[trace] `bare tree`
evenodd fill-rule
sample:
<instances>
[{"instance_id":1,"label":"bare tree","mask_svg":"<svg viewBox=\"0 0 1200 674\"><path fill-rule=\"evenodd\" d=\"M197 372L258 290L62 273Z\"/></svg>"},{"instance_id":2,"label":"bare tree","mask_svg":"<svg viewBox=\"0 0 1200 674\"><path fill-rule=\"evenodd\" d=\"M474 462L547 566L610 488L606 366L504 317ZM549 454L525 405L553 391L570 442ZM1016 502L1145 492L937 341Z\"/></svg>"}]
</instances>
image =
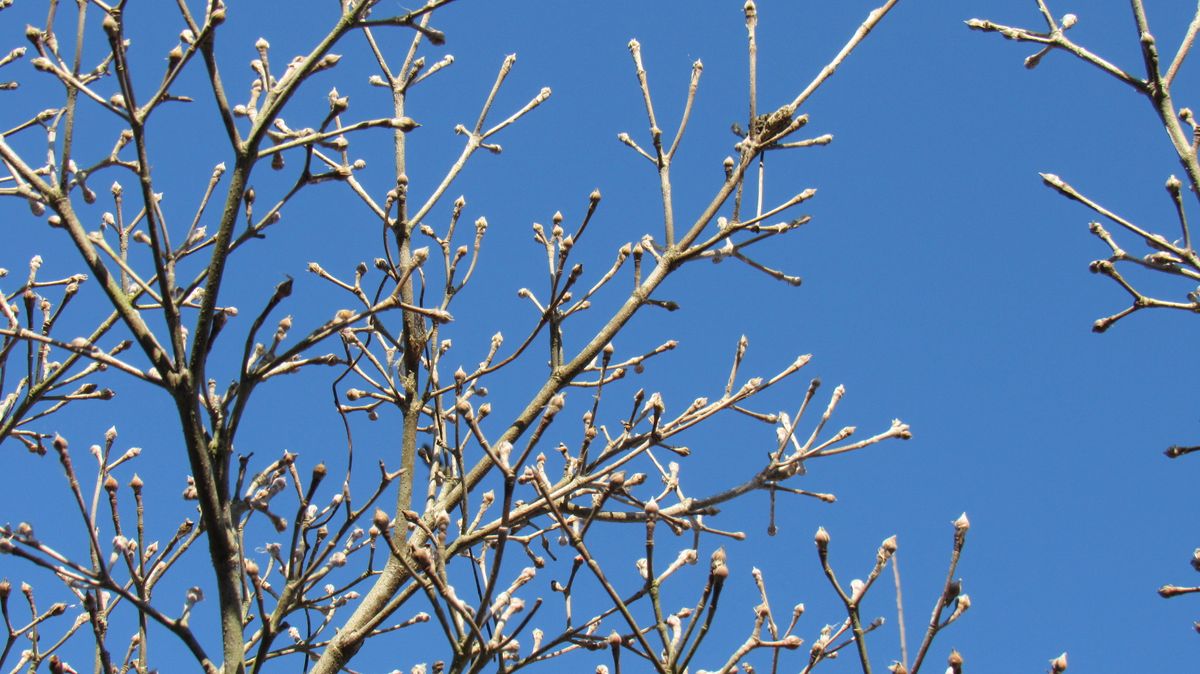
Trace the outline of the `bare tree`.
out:
<instances>
[{"instance_id":1,"label":"bare tree","mask_svg":"<svg viewBox=\"0 0 1200 674\"><path fill-rule=\"evenodd\" d=\"M1067 32L1082 19L1072 12L1056 18L1045 0L1036 0L1044 27L1036 30L1010 26L975 18L966 22L970 29L996 33L1010 40L1040 45L1039 49L1024 60L1025 68L1035 69L1047 55L1058 50L1100 70L1134 91L1150 104L1174 152L1185 179L1169 174L1164 185L1178 221L1167 228L1140 224L1111 210L1055 173L1041 173L1044 184L1062 195L1087 207L1102 219L1088 223L1089 231L1104 243L1109 255L1092 262L1089 270L1113 280L1131 299L1129 307L1094 321L1093 331L1103 333L1119 321L1143 309L1172 309L1200 314L1200 258L1194 246L1187 215L1187 203L1200 198L1200 122L1189 107L1178 107L1171 90L1200 30L1200 3L1170 60L1160 59L1159 42L1152 32L1142 0L1130 0L1130 8L1142 60L1136 67L1123 68L1070 38ZM1160 298L1128 274L1143 272L1179 280L1180 296ZM1200 587L1162 586L1158 591L1164 598L1200 591ZM1173 459L1198 450L1200 446L1173 445L1164 452ZM1190 564L1200 572L1200 548L1196 548ZM1133 241L1135 252L1126 249L1118 240ZM1115 235L1104 225L1117 228ZM1200 632L1200 620L1194 626Z\"/></svg>"},{"instance_id":2,"label":"bare tree","mask_svg":"<svg viewBox=\"0 0 1200 674\"><path fill-rule=\"evenodd\" d=\"M734 555L741 533L716 528L719 506L757 491L769 494L773 532L775 498L834 498L793 485L808 463L911 435L898 419L861 438L853 426L827 429L845 389L821 398L818 378L802 385L792 414L755 409L759 393L787 383L810 362L807 354L762 377L741 372L748 340L733 345L731 362L708 396L675 404L626 382L676 342L640 351L619 350L615 340L638 312L674 309L659 291L670 275L693 262L736 260L788 284L800 280L751 258L755 245L776 240L808 221L793 210L815 195L811 188L773 205L764 203L764 154L830 143L828 134L801 139L804 105L897 2L874 9L807 87L779 106L760 106L757 95L757 10L752 0L743 7L749 55L748 108L729 157L713 171L717 187L694 221L677 220L671 171L701 82L702 64L695 62L681 119L660 119L638 41L628 43L649 131L619 136L636 162L646 161L662 194L661 229L620 245L600 273L586 272L573 256L594 219L603 218L601 191L579 196L583 215L532 227L546 266L542 290L519 289L536 316L516 338L487 334L454 311L482 259L489 223L449 191L478 150L500 152L499 136L551 98L544 88L515 110L494 110L516 57L506 57L470 126L458 125L463 147L442 175L417 178L408 153L408 135L440 122L423 118L408 98L453 64L435 20L443 0L397 15L387 3L343 0L307 53L281 64L266 39L218 51L218 39L235 10L218 1L176 3L180 35L166 50L166 71L131 32L144 5L49 1L45 23L25 30L32 49L15 48L0 63L32 65L4 88L36 76L58 84L63 96L0 135L0 194L27 202L34 217L23 226L67 239L83 264L80 273L47 280L39 257L4 294L0 349L0 442L58 458L86 540L27 522L3 528L0 550L46 572L69 598L46 608L23 582L21 618L8 580L0 585L6 639L0 663L15 670L72 672L65 659L84 651L97 672L152 671L150 641L180 644L205 672L265 672L276 664L321 673L346 672L364 644L399 631L424 630L420 648L392 658L413 671L513 671L557 657L595 652L599 670L694 671L702 659L721 672L749 669L756 658L776 672L785 653L801 647L803 603L777 614L758 570L750 574L762 598L744 641L722 654L698 647L709 636ZM170 400L191 474L185 492L199 518L156 533L147 514L173 506L145 499L135 449L120 451L115 427L90 449L94 470L46 418L78 400L114 398L110 381ZM351 213L377 227L380 243L352 269L307 268L341 298L324 308L296 307L291 278L246 293L229 289L230 270L269 255L286 206L319 183L336 183ZM267 462L237 450L238 433L256 414L250 397L280 375L332 384L332 404L347 431L343 474L333 479L325 462L304 467L292 452ZM798 656L805 672L846 650L865 672L873 671L866 636L882 622L862 615L864 597L892 561L899 608L895 536L884 541L863 579L847 583L834 572L829 532L817 529L817 562L845 609ZM692 491L679 478L690 429L732 414L762 427L749 479L709 494ZM354 117L347 96L331 88L323 111L297 102L352 48L375 64L369 80L391 107L384 117ZM955 521L946 581L911 661L902 635L894 672L919 672L937 635L971 606L954 572L970 526L965 514ZM226 156L196 191L195 211L166 206L154 168L200 141ZM394 446L372 479L353 475L353 427L376 419L389 427ZM185 104L209 106L219 121L215 138L154 135ZM389 140L393 162L384 189L374 190L356 146L364 138ZM643 544L636 574L608 560L631 561L596 544L597 531L628 528ZM232 91L220 65L243 51L254 54L250 91ZM81 338L63 317L67 307L103 312ZM527 398L511 414L493 409L493 382ZM155 592L168 581L191 586L184 598ZM94 34L104 37L103 57L89 62ZM215 593L215 615L195 608ZM962 656L950 654L951 671L961 671ZM103 199L93 188L112 180Z\"/></svg>"}]
</instances>

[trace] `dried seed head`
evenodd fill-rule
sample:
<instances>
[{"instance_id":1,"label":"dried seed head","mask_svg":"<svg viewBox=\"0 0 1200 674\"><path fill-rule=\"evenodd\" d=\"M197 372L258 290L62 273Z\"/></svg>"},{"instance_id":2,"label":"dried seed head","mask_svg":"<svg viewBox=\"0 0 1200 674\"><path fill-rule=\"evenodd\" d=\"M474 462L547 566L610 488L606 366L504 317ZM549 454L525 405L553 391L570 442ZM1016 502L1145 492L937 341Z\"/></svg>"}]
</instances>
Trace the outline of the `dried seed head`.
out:
<instances>
[{"instance_id":1,"label":"dried seed head","mask_svg":"<svg viewBox=\"0 0 1200 674\"><path fill-rule=\"evenodd\" d=\"M1067 657L1067 653L1064 652L1051 661L1052 672L1056 674L1066 671L1068 666Z\"/></svg>"}]
</instances>

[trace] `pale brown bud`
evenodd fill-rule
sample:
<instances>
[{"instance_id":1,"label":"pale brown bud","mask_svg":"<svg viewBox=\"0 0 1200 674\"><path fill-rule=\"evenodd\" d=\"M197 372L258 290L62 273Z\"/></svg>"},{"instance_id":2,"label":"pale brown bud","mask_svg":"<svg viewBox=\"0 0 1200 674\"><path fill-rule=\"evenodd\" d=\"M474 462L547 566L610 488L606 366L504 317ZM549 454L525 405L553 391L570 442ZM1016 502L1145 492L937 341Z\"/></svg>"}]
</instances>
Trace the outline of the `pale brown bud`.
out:
<instances>
[{"instance_id":1,"label":"pale brown bud","mask_svg":"<svg viewBox=\"0 0 1200 674\"><path fill-rule=\"evenodd\" d=\"M419 127L421 125L410 117L400 117L389 120L389 126L396 129L407 132Z\"/></svg>"},{"instance_id":2,"label":"pale brown bud","mask_svg":"<svg viewBox=\"0 0 1200 674\"><path fill-rule=\"evenodd\" d=\"M831 539L829 534L823 527L819 527L815 535L814 539L817 545L822 548L826 547L829 543Z\"/></svg>"},{"instance_id":3,"label":"pale brown bud","mask_svg":"<svg viewBox=\"0 0 1200 674\"><path fill-rule=\"evenodd\" d=\"M390 517L382 509L376 509L372 519L373 526L382 532L387 530L390 524Z\"/></svg>"},{"instance_id":4,"label":"pale brown bud","mask_svg":"<svg viewBox=\"0 0 1200 674\"><path fill-rule=\"evenodd\" d=\"M965 533L970 527L970 522L965 511L953 523L956 530L957 531Z\"/></svg>"}]
</instances>

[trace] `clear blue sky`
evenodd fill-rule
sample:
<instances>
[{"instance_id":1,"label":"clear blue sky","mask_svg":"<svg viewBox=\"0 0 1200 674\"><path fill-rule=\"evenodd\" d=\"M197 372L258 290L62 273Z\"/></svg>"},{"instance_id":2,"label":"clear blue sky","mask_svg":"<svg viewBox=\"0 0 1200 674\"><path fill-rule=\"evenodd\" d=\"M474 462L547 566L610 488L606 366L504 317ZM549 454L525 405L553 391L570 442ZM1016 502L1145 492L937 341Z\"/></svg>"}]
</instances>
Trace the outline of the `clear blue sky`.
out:
<instances>
[{"instance_id":1,"label":"clear blue sky","mask_svg":"<svg viewBox=\"0 0 1200 674\"><path fill-rule=\"evenodd\" d=\"M941 586L955 518L965 510L973 523L959 574L974 603L967 615L939 638L926 671L940 671L952 646L975 674L1045 670L1047 660L1065 649L1076 672L1189 671L1200 654L1191 624L1200 609L1194 598L1160 599L1154 591L1162 583L1194 584L1188 561L1197 545L1194 460L1167 461L1160 450L1200 439L1194 389L1197 316L1143 311L1100 336L1090 333L1091 321L1126 307L1127 295L1086 268L1107 249L1086 232L1091 213L1041 186L1038 171L1056 173L1132 220L1175 231L1163 180L1179 168L1149 105L1109 77L1058 52L1030 72L1021 63L1035 49L965 29L972 16L1035 28L1040 20L1034 2L904 0L806 107L811 135L834 133L834 143L768 159L767 202L815 187L811 223L760 254L763 261L805 278L800 288L778 284L733 262L687 269L662 293L683 309L641 317L618 342L634 351L678 338L681 348L650 364L636 385L661 392L675 409L723 388L731 349L743 333L752 345L743 372L770 373L803 352L815 354L806 372L849 390L833 424L875 433L896 416L912 426L914 439L814 464L797 486L838 494L836 505L784 499L776 538L765 535L765 496L727 509L715 526L747 531L748 543L728 545L732 574L718 636L728 648L745 638L756 593L748 569L763 568L777 610L804 601L803 652L824 624L839 622L839 605L820 572L811 538L819 524L831 532L833 562L845 580L868 572L880 540L898 537L911 651ZM735 141L728 125L745 117L745 44L740 2L506 3L462 0L434 16L455 64L412 97L415 190L425 194L460 144L453 124L470 124L504 54L519 54L495 114L516 109L545 85L554 90L551 101L498 138L504 154L479 156L453 192L467 195L467 222L486 215L492 227L478 282L457 308L456 352L468 364L498 324L515 326L534 315L515 289L542 283L543 256L529 239L529 226L559 210L576 222L596 186L605 197L581 255L589 274L599 274L620 244L660 230L657 180L650 167L615 140L622 130L644 141L646 122L626 45L635 36L642 44L660 119L671 134L695 58L705 62L697 105L676 166L675 200L682 219L696 213L722 177L720 163ZM234 262L232 291L249 315L286 273L316 306L287 310L316 322L332 314L338 302L303 271L309 259L343 272L378 255L376 225L341 185L324 185L284 212L287 228ZM770 110L794 96L841 46L876 2L800 3L766 0L759 4L760 107ZM142 397L149 389L122 381L118 401L78 408L51 425L85 448L115 419L124 445L142 445L149 487L175 508L184 457L165 401ZM239 446L264 458L289 448L306 460L341 455L344 440L323 375L278 385L254 400L263 412ZM314 43L318 16L328 18L333 2L232 3L221 61L236 99L244 96L255 37L265 36L278 64ZM191 80L197 102L152 130L167 151L156 160L167 209L186 223L223 142L213 126L211 98ZM688 441L694 453L683 468L694 489L750 476L772 439L758 428L719 422ZM1077 12L1073 38L1133 72L1141 69L1133 24L1123 3L1050 3L1056 13ZM25 204L0 202L4 233L0 262L17 276L35 252L63 275L79 270L60 234L29 217ZM24 476L0 497L0 521L42 521L62 515L41 496L61 486L57 466L6 446L5 471ZM341 66L316 78L297 108L321 102L332 84L351 96L351 119L381 114L388 105L383 90L367 88L361 40L350 39ZM44 78L21 62L0 72L24 87L4 96L0 124L5 129L54 102ZM889 620L871 641L878 668L899 656L889 582L874 589L864 613ZM1190 17L1183 3L1147 2L1154 33L1171 53ZM179 20L164 10L165 37L144 39L144 84L156 82ZM369 186L386 191L388 151L383 135L358 137L353 151L378 169ZM4 51L18 44L39 3L25 1L0 15ZM383 672L426 659L374 648L357 669ZM372 428L356 427L356 441L382 450L400 419L386 416ZM808 382L804 375L755 407L793 410ZM1188 105L1200 63L1190 62L1176 83L1176 103ZM823 665L825 671L855 671L851 657ZM589 671L606 657L576 659L570 669ZM0 573L15 579L28 575L5 558ZM806 657L799 653L782 671L800 670Z\"/></svg>"}]
</instances>

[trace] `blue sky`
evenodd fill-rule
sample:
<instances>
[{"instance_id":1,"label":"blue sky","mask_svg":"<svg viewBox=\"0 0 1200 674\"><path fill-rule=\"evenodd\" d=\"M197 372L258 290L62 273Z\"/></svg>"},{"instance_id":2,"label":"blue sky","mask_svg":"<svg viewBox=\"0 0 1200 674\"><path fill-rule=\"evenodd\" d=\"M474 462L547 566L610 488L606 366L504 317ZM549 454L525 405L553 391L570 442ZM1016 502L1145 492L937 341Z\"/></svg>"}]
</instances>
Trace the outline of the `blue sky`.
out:
<instances>
[{"instance_id":1,"label":"blue sky","mask_svg":"<svg viewBox=\"0 0 1200 674\"><path fill-rule=\"evenodd\" d=\"M834 143L767 159L767 202L815 187L818 196L798 210L814 220L759 254L763 261L804 277L799 289L776 283L733 262L685 269L661 293L683 308L640 316L618 342L635 351L677 338L681 347L651 363L635 385L662 392L671 407L720 391L734 344L745 333L752 345L743 371L768 374L802 353L815 354L804 375L765 397L756 410L794 409L812 375L849 391L833 423L875 433L896 416L912 426L914 438L813 465L798 487L837 494L838 504L785 499L775 539L765 536L765 496L726 509L716 526L747 531L748 542L728 545L732 578L718 636L728 648L744 639L755 597L748 569L762 567L777 607L803 602L809 607L797 633L809 644L823 624L839 622L839 605L820 572L811 538L819 524L831 532L833 562L844 579L867 573L880 540L898 534L911 651L944 577L954 519L965 510L973 523L960 571L973 608L935 642L931 668L955 647L973 672L1038 671L1065 649L1074 671L1185 671L1198 657L1194 599L1161 600L1154 592L1161 583L1193 584L1188 562L1198 542L1191 462L1161 456L1168 444L1194 444L1200 432L1194 398L1196 316L1143 311L1100 336L1089 331L1093 320L1126 307L1127 295L1086 268L1107 249L1086 231L1092 214L1042 186L1037 172L1053 172L1133 220L1173 233L1174 214L1161 185L1178 166L1149 104L1096 70L1056 52L1030 72L1021 63L1035 49L965 29L969 17L1036 28L1035 3L994 0L903 2L806 106L811 135L834 133ZM547 85L552 99L498 138L504 154L478 156L455 190L467 196L466 221L485 215L492 227L478 281L457 307L456 348L468 364L498 325L522 325L534 317L515 289L544 283L528 227L558 211L577 222L594 187L605 196L580 259L597 275L620 244L660 230L657 180L651 168L615 139L619 131L645 139L646 123L626 44L634 36L642 45L658 113L672 133L695 58L705 63L699 96L675 169L676 204L683 220L697 212L721 180L720 159L733 151L729 123L745 117L745 42L739 2L503 3L463 0L434 16L456 63L412 98L413 189L427 192L460 144L452 125L471 122L504 55L517 52L518 61L497 103L497 115L514 110ZM375 225L340 185L321 185L285 213L287 228L236 260L229 292L254 307L286 273L313 300L289 311L319 322L339 301L302 270L310 259L343 272L377 255ZM765 0L759 4L760 106L769 110L792 98L843 44L875 2L799 3ZM284 448L335 462L345 444L323 374L275 386L254 401L262 413L242 438L242 448L272 457ZM124 445L141 445L160 496L176 509L183 453L171 429L169 405L129 381L116 402L76 408L56 421L84 447L115 419ZM211 98L195 87L196 102L152 130L162 147L159 187L184 222L220 153L211 116ZM243 96L255 37L265 36L282 62L316 40L315 23L298 10L325 17L332 3L234 3L221 45L231 90ZM695 438L683 474L697 489L750 476L771 438L758 428L718 421ZM1133 72L1141 67L1132 20L1119 3L1050 4L1054 12L1079 14L1073 38ZM35 252L64 275L79 269L58 233L29 217L25 204L0 202L6 233L0 263L16 276ZM14 522L60 515L38 495L59 475L49 461L23 455L15 445L6 448L5 469L29 476L0 497L0 519ZM297 121L336 84L365 118L386 109L386 97L366 86L362 42L351 38L340 67L315 79L297 102ZM51 90L23 63L0 72L23 83L0 113L4 129L49 104ZM871 641L878 668L898 657L890 583L876 587L863 613L889 620ZM1146 2L1155 34L1171 53L1191 17L1176 3ZM387 190L386 138L361 135L352 148L381 170L364 180L378 191ZM34 2L0 13L4 45L18 44ZM355 428L357 441L381 449L399 422L395 417ZM174 28L146 41L146 84L159 78L157 55L174 43ZM1196 92L1195 62L1183 69L1174 95L1181 106ZM373 649L359 665L371 672L409 666ZM1179 299L1190 289L1146 281ZM26 573L4 559L0 572L16 579ZM824 671L854 671L850 657ZM587 671L603 659L575 661Z\"/></svg>"}]
</instances>

